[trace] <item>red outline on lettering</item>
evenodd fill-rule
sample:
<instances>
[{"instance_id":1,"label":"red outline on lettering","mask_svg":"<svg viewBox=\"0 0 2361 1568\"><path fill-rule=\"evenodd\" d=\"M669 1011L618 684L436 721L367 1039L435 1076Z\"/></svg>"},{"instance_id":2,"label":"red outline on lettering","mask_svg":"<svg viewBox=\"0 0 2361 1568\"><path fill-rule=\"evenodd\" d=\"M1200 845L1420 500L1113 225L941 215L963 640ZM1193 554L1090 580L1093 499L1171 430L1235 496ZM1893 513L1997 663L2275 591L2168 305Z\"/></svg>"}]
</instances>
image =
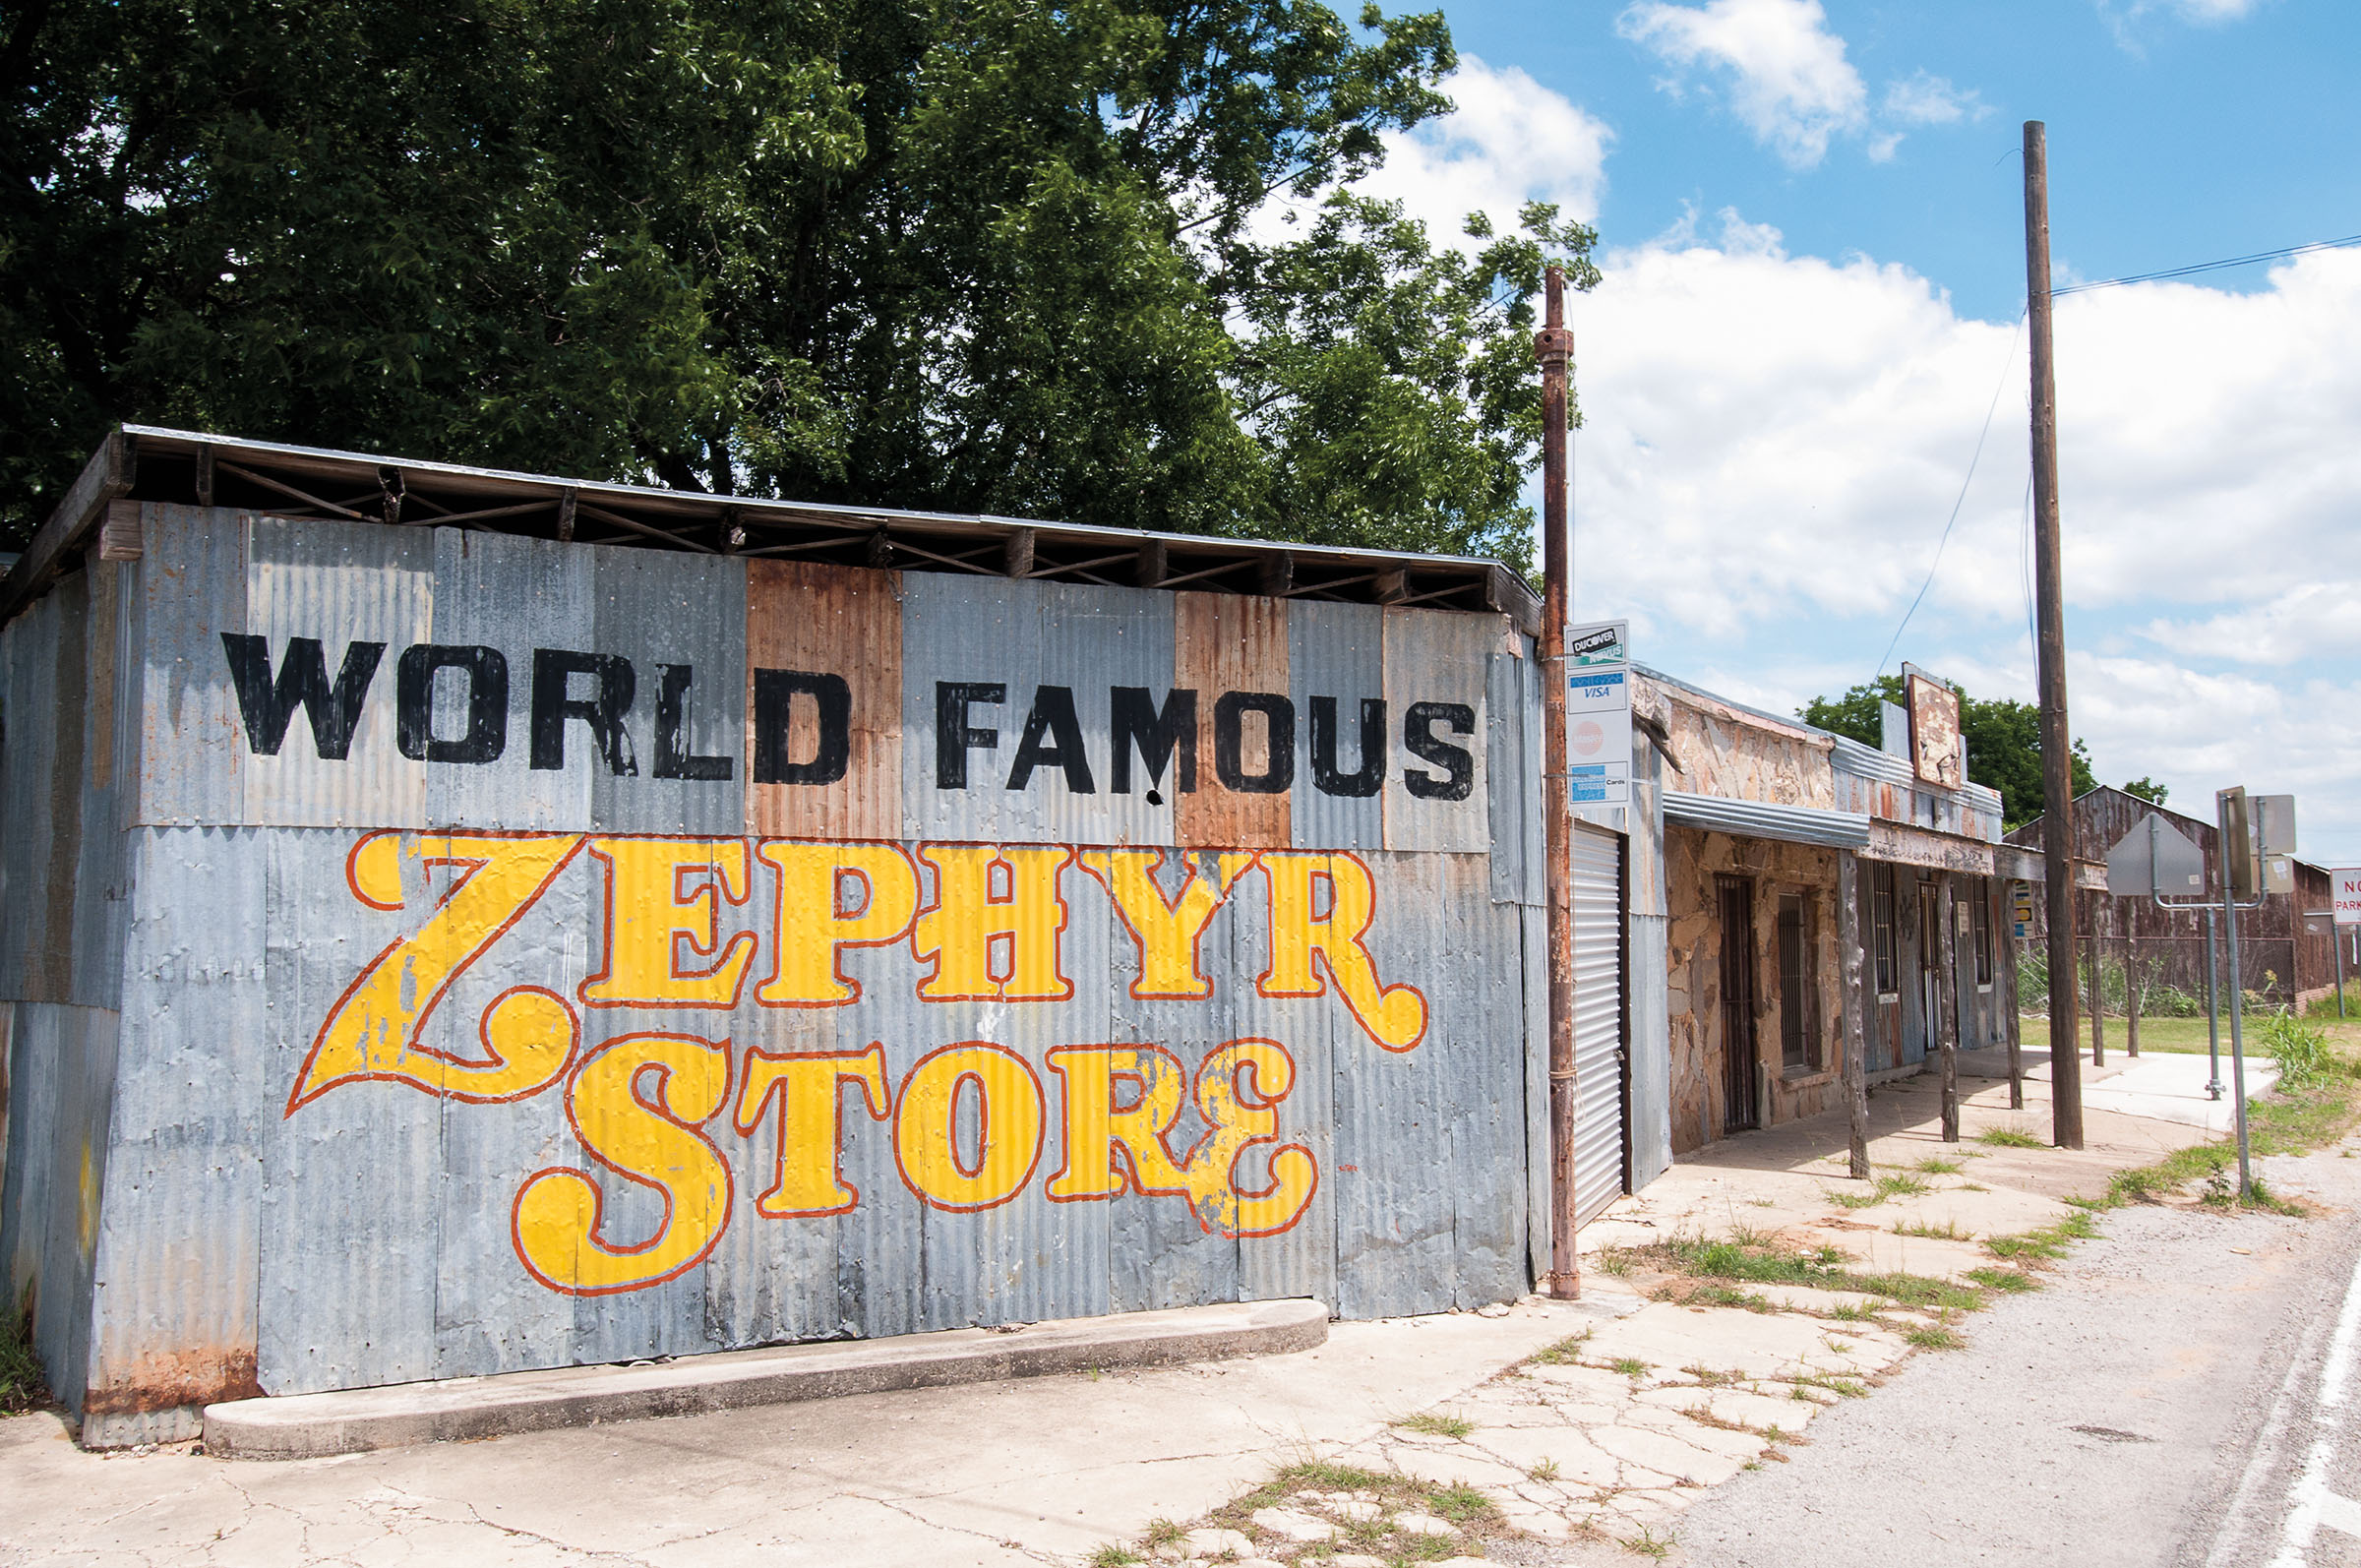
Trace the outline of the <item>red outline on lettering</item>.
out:
<instances>
[{"instance_id":1,"label":"red outline on lettering","mask_svg":"<svg viewBox=\"0 0 2361 1568\"><path fill-rule=\"evenodd\" d=\"M591 986L610 981L614 946L615 880L613 859L596 847L601 843L631 842L719 845L734 842L748 844L751 858L751 840L726 835L599 833L582 835L591 857L605 863L602 904L602 970L579 981L575 993L584 1007L595 1009L632 1008L656 1011L695 1010L735 1011L755 964L752 952L728 1001L705 1001L671 998L592 998L587 993ZM722 939L721 907L745 908L753 893L751 867L744 893L732 897L726 875L717 861L675 864L672 904L675 911L697 908L680 901L680 877L686 871L708 870L711 883L696 894L698 902L710 902L715 940L711 947L698 943L694 935L675 925L666 957L670 978L677 981L710 980L720 974L743 943L758 951L759 934L739 930ZM713 964L700 971L684 971L677 967L680 941L700 957L720 952Z\"/></svg>"},{"instance_id":2,"label":"red outline on lettering","mask_svg":"<svg viewBox=\"0 0 2361 1568\"><path fill-rule=\"evenodd\" d=\"M893 1098L894 1112L892 1138L896 1171L905 1187L922 1203L946 1213L978 1213L1001 1206L1022 1193L1038 1170L1046 1140L1047 1125L1046 1101L1038 1074L1025 1056L990 1041L970 1040L947 1044L920 1057L905 1074ZM943 1202L923 1191L911 1178L901 1146L900 1114L908 1099L911 1081L926 1064L946 1053L977 1049L989 1051L1007 1057L1022 1066L1035 1094L1037 1130L1030 1162L1006 1194L990 1202L972 1205ZM991 1102L987 1094L980 1105L981 1134L979 1148L988 1150L992 1131ZM946 1128L946 1144L954 1167L966 1174L958 1159L954 1125ZM958 1086L973 1073L962 1073L955 1077L946 1109L955 1119Z\"/></svg>"},{"instance_id":3,"label":"red outline on lettering","mask_svg":"<svg viewBox=\"0 0 2361 1568\"><path fill-rule=\"evenodd\" d=\"M563 1175L579 1178L593 1193L592 1221L585 1241L596 1241L605 1216L605 1192L586 1171L571 1167L545 1167L526 1176L511 1205L512 1249L526 1273L547 1288L567 1296L589 1297L621 1294L666 1283L702 1263L725 1234L734 1211L735 1176L728 1157L699 1129L730 1102L732 1055L730 1038L712 1040L691 1035L651 1031L614 1037L584 1058L575 1069L575 1076L593 1060L623 1044L645 1040L679 1041L719 1050L724 1057L724 1083L713 1112L696 1123L683 1121L662 1106L648 1102L639 1091L640 1080L648 1069L662 1069L669 1078L672 1069L665 1063L648 1061L630 1078L631 1097L642 1108L692 1134L709 1148L723 1172L720 1219L702 1248L669 1272L649 1279L615 1286L575 1287L554 1282L535 1268L522 1247L517 1217L526 1191L544 1176ZM629 1246L600 1245L600 1251L613 1258L645 1253L667 1235L674 1219L671 1189L618 1166L599 1153L584 1135L576 1115L570 1081L566 1114L579 1149L592 1161L626 1179L658 1192L664 1203L664 1220L643 1242Z\"/></svg>"},{"instance_id":4,"label":"red outline on lettering","mask_svg":"<svg viewBox=\"0 0 2361 1568\"><path fill-rule=\"evenodd\" d=\"M370 908L387 912L400 911L406 907L406 898L398 897L393 902L381 902L362 892L353 871L354 865L363 849L377 839L390 837L398 841L403 830L389 828L368 831L356 839L344 862L344 874L348 890L358 902Z\"/></svg>"},{"instance_id":5,"label":"red outline on lettering","mask_svg":"<svg viewBox=\"0 0 2361 1568\"><path fill-rule=\"evenodd\" d=\"M1061 1119L1061 1164L1045 1184L1044 1193L1054 1203L1105 1202L1128 1193L1146 1197L1187 1197L1187 1187L1156 1188L1143 1184L1128 1145L1111 1137L1107 1151L1111 1168L1120 1163L1117 1187L1113 1191L1100 1193L1058 1194L1050 1188L1071 1169L1075 1151L1063 1143ZM1103 1043L1097 1044L1072 1044L1055 1048L1044 1055L1047 1065L1059 1076L1061 1105L1070 1099L1074 1087L1059 1057L1070 1053L1102 1051L1146 1052L1165 1058L1180 1075L1182 1087L1182 1105L1163 1128L1158 1129L1156 1140L1176 1172L1186 1162L1173 1159L1168 1135L1188 1104L1192 1075L1181 1059L1161 1046L1150 1044ZM1146 1094L1146 1074L1133 1068L1110 1072L1110 1081L1129 1079L1138 1085L1142 1102ZM1136 1102L1126 1110L1136 1111L1140 1102Z\"/></svg>"},{"instance_id":6,"label":"red outline on lettering","mask_svg":"<svg viewBox=\"0 0 2361 1568\"><path fill-rule=\"evenodd\" d=\"M762 1193L756 1197L756 1214L764 1219L826 1217L848 1213L859 1205L862 1189L846 1178L842 1167L844 1117L840 1116L842 1088L849 1083L860 1088L863 1108L874 1121L885 1121L892 1115L892 1086L885 1072L881 1042L875 1042L860 1053L769 1053L753 1046L745 1052L738 1077L740 1103L732 1106L732 1124L741 1137L754 1138L773 1098L781 1101L775 1117L780 1124L779 1136L784 1139L784 1078L774 1077L766 1087L761 1102L754 1108L754 1120L745 1119L744 1087L751 1081L754 1057L775 1062L796 1059L831 1059L841 1063L875 1059L878 1084L887 1101L880 1109L870 1094L867 1078L838 1070L831 1092L838 1097L832 1169L832 1179L852 1195L846 1203L828 1208L781 1210L775 1214L760 1208Z\"/></svg>"},{"instance_id":7,"label":"red outline on lettering","mask_svg":"<svg viewBox=\"0 0 2361 1568\"><path fill-rule=\"evenodd\" d=\"M843 972L843 948L892 946L912 935L919 913L920 875L909 851L898 842L887 840L817 840L772 836L756 838L754 858L771 872L774 882L774 905L770 932L772 950L771 972L757 985L755 998L757 1006L780 1009L812 1009L853 1005L862 999L862 983ZM850 989L852 995L838 1001L765 1000L759 993L779 976L777 904L783 897L784 870L760 856L761 846L775 843L839 849L852 846L892 850L910 870L912 881L912 914L898 930L882 937L833 941L830 966L833 979ZM864 915L876 899L876 886L866 872L839 864L835 869L839 877L849 875L860 878L865 890ZM831 907L831 918L843 919Z\"/></svg>"},{"instance_id":8,"label":"red outline on lettering","mask_svg":"<svg viewBox=\"0 0 2361 1568\"><path fill-rule=\"evenodd\" d=\"M481 1067L490 1063L471 1062L419 1043L427 1022L457 978L494 946L529 912L578 854L590 835L518 830L487 830L462 833L445 831L418 835L422 843L439 838L447 845L452 837L518 839L574 839L574 846L558 861L544 880L468 957L456 964L418 1010L410 1032L410 1051L453 1065ZM530 1093L485 1096L449 1089L431 1090L408 1073L371 1072L339 1076L303 1096L300 1088L309 1077L328 1029L366 979L417 935L413 933L397 937L362 966L327 1010L298 1070L281 1119L289 1117L301 1107L345 1084L366 1081L401 1082L441 1098L488 1105L531 1098L555 1084L557 1078ZM487 862L459 857L420 855L423 866L468 866L468 873L446 893L445 900Z\"/></svg>"},{"instance_id":9,"label":"red outline on lettering","mask_svg":"<svg viewBox=\"0 0 2361 1568\"><path fill-rule=\"evenodd\" d=\"M1211 852L1215 857L1216 901L1190 940L1189 968L1192 975L1205 975L1201 959L1201 941L1215 915L1226 906L1239 883L1259 864L1260 853L1248 850L1209 851L1189 847L1181 848L1190 878L1176 898L1167 899L1152 871L1146 878L1169 914L1178 917L1178 904L1201 874L1201 862L1189 857ZM1139 959L1139 976L1126 989L1133 999L1204 1000L1215 996L1217 986L1211 977L1205 978L1203 992L1142 991L1146 965L1145 936L1133 923L1108 876L1103 876L1081 858L1087 852L1107 855L1156 853L1159 870L1171 847L1125 846L1096 846L1076 849L1071 864L1100 882L1120 923L1133 940ZM1225 887L1220 880L1220 860L1227 854L1243 854L1248 858Z\"/></svg>"},{"instance_id":10,"label":"red outline on lettering","mask_svg":"<svg viewBox=\"0 0 2361 1568\"><path fill-rule=\"evenodd\" d=\"M914 964L930 966L913 986L918 1000L930 1003L988 1000L1018 1002L1066 1001L1076 995L1073 982L1062 970L1062 936L1071 927L1071 910L1063 890L1063 873L1075 864L1076 846L1068 844L1007 844L990 841L928 841L918 842L912 861L924 863L936 875L935 903L920 906L909 927L909 944ZM1064 991L1059 995L1042 996L1008 996L1004 990L1005 982L995 982L1003 989L974 994L928 995L923 988L941 972L939 949L930 957L918 948L918 928L928 915L939 912L941 905L941 868L927 856L927 850L938 848L975 848L995 851L985 867L986 903L1006 907L1013 904L1013 867L1002 852L1011 848L1032 851L1059 850L1064 858L1053 869L1052 887L1059 918L1053 934L1054 966ZM1008 867L1012 898L999 901L990 898L991 875L994 866ZM987 937L986 970L990 974L990 943L994 938ZM1015 963L1012 939L1011 968Z\"/></svg>"},{"instance_id":11,"label":"red outline on lettering","mask_svg":"<svg viewBox=\"0 0 2361 1568\"><path fill-rule=\"evenodd\" d=\"M1314 972L1315 989L1304 991L1274 991L1267 984L1275 967L1275 959L1254 982L1257 995L1267 998L1314 997L1333 994L1343 1001L1366 1037L1384 1051L1399 1054L1414 1050L1422 1043L1432 1025L1432 1007L1423 991L1408 981L1386 982L1378 972L1375 957L1362 938L1374 926L1379 911L1376 896L1378 882L1371 868L1355 852L1342 850L1315 851L1270 850L1256 853L1255 865L1265 871L1267 899L1270 891L1267 857L1324 857L1350 860L1368 876L1371 893L1369 920L1347 939L1363 949L1381 996L1397 990L1407 990L1420 998L1422 1017L1419 1032L1405 1044L1392 1046L1377 1036L1362 1011L1339 982L1325 951L1315 946L1308 957ZM1331 913L1325 922L1307 920L1307 924L1328 924L1334 929L1334 894L1331 888ZM1316 876L1333 874L1317 871Z\"/></svg>"}]
</instances>

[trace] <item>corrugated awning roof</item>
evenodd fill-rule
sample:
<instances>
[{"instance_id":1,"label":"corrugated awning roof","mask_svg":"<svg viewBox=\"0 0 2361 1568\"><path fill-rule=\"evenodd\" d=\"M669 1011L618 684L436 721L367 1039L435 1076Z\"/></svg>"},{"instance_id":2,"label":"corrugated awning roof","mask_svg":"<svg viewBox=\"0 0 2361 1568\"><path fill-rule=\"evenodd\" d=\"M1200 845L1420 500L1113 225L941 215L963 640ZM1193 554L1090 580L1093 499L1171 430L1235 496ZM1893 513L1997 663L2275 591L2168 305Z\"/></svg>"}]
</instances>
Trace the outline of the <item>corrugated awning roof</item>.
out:
<instances>
[{"instance_id":1,"label":"corrugated awning roof","mask_svg":"<svg viewBox=\"0 0 2361 1568\"><path fill-rule=\"evenodd\" d=\"M126 499L233 507L277 514L409 525L453 526L642 548L1167 589L1190 589L1506 614L1527 634L1539 633L1541 600L1520 576L1492 560L1127 530L977 514L953 514L693 493L252 441L156 427L129 426L110 436L0 586L0 624L16 615L89 545L110 502Z\"/></svg>"},{"instance_id":2,"label":"corrugated awning roof","mask_svg":"<svg viewBox=\"0 0 2361 1568\"><path fill-rule=\"evenodd\" d=\"M1663 812L1667 822L1733 835L1854 850L1866 849L1871 839L1871 819L1867 814L1665 791L1663 797Z\"/></svg>"}]
</instances>

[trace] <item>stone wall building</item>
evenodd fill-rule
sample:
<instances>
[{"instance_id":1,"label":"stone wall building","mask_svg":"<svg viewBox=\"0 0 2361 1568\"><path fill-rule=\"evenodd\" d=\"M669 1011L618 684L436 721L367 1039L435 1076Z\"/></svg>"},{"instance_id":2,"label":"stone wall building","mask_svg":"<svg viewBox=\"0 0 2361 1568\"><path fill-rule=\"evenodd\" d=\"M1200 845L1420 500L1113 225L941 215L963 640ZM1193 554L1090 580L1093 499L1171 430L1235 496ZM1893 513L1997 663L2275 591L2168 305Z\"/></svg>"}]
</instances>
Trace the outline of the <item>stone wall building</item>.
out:
<instances>
[{"instance_id":1,"label":"stone wall building","mask_svg":"<svg viewBox=\"0 0 2361 1568\"><path fill-rule=\"evenodd\" d=\"M1918 1072L1948 1027L1965 1050L2006 1044L2016 1019L2015 969L2009 938L2009 881L2039 879L2039 855L2002 842L1999 796L1981 785L1943 786L1920 779L1907 752L1907 721L1895 709L1883 749L1747 707L1653 671L1636 680L1633 705L1657 798L1664 893L1665 1040L1669 1152L1676 1157L1735 1132L1791 1121L1842 1106L1845 1054L1856 1040L1871 1080ZM1853 952L1844 951L1845 900L1852 903Z\"/></svg>"}]
</instances>

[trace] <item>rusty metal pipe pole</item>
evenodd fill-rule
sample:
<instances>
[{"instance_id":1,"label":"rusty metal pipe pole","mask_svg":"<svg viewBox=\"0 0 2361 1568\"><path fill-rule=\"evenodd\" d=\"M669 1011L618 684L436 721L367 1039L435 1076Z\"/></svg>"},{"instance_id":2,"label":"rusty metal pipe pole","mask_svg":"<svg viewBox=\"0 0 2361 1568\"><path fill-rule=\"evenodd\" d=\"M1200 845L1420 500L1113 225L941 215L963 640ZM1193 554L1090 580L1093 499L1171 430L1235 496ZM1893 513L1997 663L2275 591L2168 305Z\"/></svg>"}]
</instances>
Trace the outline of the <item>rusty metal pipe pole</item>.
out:
<instances>
[{"instance_id":1,"label":"rusty metal pipe pole","mask_svg":"<svg viewBox=\"0 0 2361 1568\"><path fill-rule=\"evenodd\" d=\"M1565 637L1570 592L1570 547L1567 512L1568 379L1573 335L1564 326L1563 271L1554 265L1546 271L1546 326L1537 336L1536 353L1543 372L1543 444L1544 604L1539 655L1544 692L1546 927L1548 953L1547 1028L1549 1078L1551 1265L1546 1293L1569 1299L1580 1295L1574 1213L1577 1106L1574 1029L1573 924L1570 858L1573 829L1565 723Z\"/></svg>"},{"instance_id":2,"label":"rusty metal pipe pole","mask_svg":"<svg viewBox=\"0 0 2361 1568\"><path fill-rule=\"evenodd\" d=\"M2076 1005L2072 848L2071 748L2065 672L2057 461L2045 133L2043 122L2028 121L2023 130L2031 410L2031 462L2033 479L2037 619L2038 699L2044 809L2042 819L2049 984L2050 1057L2054 1143L2063 1148L2082 1149L2084 1134Z\"/></svg>"}]
</instances>

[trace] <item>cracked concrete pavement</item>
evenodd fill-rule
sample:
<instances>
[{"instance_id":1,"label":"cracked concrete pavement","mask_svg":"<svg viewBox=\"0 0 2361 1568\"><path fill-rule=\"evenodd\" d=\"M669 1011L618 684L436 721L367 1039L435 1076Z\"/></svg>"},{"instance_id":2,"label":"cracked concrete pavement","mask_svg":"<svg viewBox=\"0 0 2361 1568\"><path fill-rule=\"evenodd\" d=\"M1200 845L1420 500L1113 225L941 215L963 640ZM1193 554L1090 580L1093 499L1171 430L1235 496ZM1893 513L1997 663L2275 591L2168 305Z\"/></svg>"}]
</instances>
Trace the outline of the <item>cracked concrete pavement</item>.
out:
<instances>
[{"instance_id":1,"label":"cracked concrete pavement","mask_svg":"<svg viewBox=\"0 0 2361 1568\"><path fill-rule=\"evenodd\" d=\"M2054 1200L2203 1135L2194 1128L2093 1112L2088 1151L1943 1149L1934 1139L1932 1089L1905 1083L1879 1092L1873 1159L1884 1172L1959 1157L1963 1167L1866 1209L1840 1206L1843 1118L1824 1118L1708 1149L1585 1231L1591 1292L1584 1302L1526 1301L1477 1313L1337 1325L1321 1349L1260 1359L884 1394L284 1463L224 1462L187 1446L96 1456L79 1451L54 1414L0 1419L0 1564L488 1563L1072 1565L1114 1540L1137 1541L1153 1520L1198 1520L1293 1462L1313 1457L1481 1489L1505 1513L1519 1561L1585 1561L1603 1540L1660 1538L1708 1489L1777 1455L1823 1408L1908 1356L1907 1332L1929 1318L1849 1293L1765 1287L1763 1311L1646 1298L1662 1283L1642 1267L1618 1277L1598 1267L1613 1250L1670 1236L1754 1231L1847 1253L1862 1267L1949 1277L1994 1262L1981 1238L2031 1230L2068 1212ZM2027 1112L2009 1113L2002 1084L1968 1100L1968 1130L2043 1118L2036 1082ZM1254 1549L1285 1559L1335 1555L1335 1537L1282 1544L1257 1533ZM1421 1411L1467 1424L1462 1437L1396 1424ZM1342 1523L1366 1501L1342 1495L1305 1505ZM1460 1544L1501 1554L1499 1536Z\"/></svg>"}]
</instances>

